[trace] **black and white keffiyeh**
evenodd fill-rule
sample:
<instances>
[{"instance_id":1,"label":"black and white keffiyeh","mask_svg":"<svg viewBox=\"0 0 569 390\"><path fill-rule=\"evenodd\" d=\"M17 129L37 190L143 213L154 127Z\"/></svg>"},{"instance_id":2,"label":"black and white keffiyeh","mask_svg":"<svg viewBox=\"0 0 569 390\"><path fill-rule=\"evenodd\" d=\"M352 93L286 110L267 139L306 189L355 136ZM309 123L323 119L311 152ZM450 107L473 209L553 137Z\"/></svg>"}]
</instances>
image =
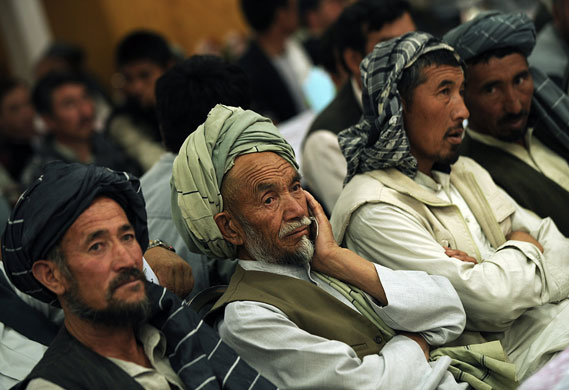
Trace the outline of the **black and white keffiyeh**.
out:
<instances>
[{"instance_id":1,"label":"black and white keffiyeh","mask_svg":"<svg viewBox=\"0 0 569 390\"><path fill-rule=\"evenodd\" d=\"M338 140L348 166L345 184L356 174L378 169L395 168L413 178L417 172L417 162L410 152L410 145L404 129L401 98L397 88L404 70L412 65L420 56L435 50L447 50L454 53L452 47L427 33L419 32L412 32L397 38L377 44L372 52L364 58L360 66L362 80L363 116L359 123L339 133Z\"/></svg>"}]
</instances>

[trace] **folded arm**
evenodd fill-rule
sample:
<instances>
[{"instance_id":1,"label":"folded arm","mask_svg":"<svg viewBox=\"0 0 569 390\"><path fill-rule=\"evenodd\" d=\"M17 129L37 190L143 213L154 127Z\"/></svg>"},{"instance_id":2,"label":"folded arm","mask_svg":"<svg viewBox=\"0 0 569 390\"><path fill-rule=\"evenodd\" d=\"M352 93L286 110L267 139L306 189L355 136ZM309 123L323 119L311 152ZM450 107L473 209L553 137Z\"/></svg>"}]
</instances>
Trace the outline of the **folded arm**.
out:
<instances>
[{"instance_id":1,"label":"folded arm","mask_svg":"<svg viewBox=\"0 0 569 390\"><path fill-rule=\"evenodd\" d=\"M531 243L519 241L508 241L492 255L479 264L463 261L446 255L444 249L415 217L396 207L384 204L363 205L352 217L346 236L347 246L367 259L395 269L419 270L443 276L449 279L461 298L471 326L476 330L491 331L500 331L504 329L528 308L543 304L548 297L542 276L543 257L539 249Z\"/></svg>"},{"instance_id":2,"label":"folded arm","mask_svg":"<svg viewBox=\"0 0 569 390\"><path fill-rule=\"evenodd\" d=\"M419 345L408 337L396 336L386 344L379 354L369 355L360 359L349 345L310 334L299 328L278 309L270 305L254 302L242 301L230 303L226 308L224 321L219 325L219 332L223 340L234 349L244 360L279 387L284 388L353 389L435 389L444 383L453 389L465 388L456 384L447 371L448 361L428 363ZM425 387L426 382L432 385Z\"/></svg>"}]
</instances>

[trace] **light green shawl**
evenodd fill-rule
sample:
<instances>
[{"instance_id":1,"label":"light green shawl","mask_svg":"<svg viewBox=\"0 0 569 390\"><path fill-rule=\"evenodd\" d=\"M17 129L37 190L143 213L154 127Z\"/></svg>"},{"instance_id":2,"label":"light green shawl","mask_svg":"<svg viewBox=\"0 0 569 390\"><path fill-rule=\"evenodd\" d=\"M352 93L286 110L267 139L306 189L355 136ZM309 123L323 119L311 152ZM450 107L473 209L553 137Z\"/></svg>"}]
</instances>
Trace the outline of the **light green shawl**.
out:
<instances>
[{"instance_id":1,"label":"light green shawl","mask_svg":"<svg viewBox=\"0 0 569 390\"><path fill-rule=\"evenodd\" d=\"M172 196L172 215L175 225L191 251L202 253L212 258L235 258L236 250L232 244L224 240L213 218L218 213L223 211L223 201L220 190L224 175L233 167L236 156L257 152L274 152L286 160L298 170L293 149L280 134L270 120L252 111L221 105L217 105L211 110L205 123L201 125L185 140L174 162L171 182Z\"/></svg>"}]
</instances>

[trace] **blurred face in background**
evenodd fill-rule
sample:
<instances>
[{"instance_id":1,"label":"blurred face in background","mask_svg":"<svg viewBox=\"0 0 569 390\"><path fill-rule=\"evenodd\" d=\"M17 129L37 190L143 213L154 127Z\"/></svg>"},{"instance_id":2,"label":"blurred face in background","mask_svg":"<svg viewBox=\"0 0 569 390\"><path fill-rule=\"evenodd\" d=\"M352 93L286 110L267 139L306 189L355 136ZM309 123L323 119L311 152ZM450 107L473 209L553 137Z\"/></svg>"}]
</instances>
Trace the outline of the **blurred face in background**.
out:
<instances>
[{"instance_id":1,"label":"blurred face in background","mask_svg":"<svg viewBox=\"0 0 569 390\"><path fill-rule=\"evenodd\" d=\"M154 91L156 80L165 72L165 68L149 60L137 60L122 66L120 70L124 78L124 86L123 90L127 97L137 102L140 107L145 108L154 108L156 101Z\"/></svg>"},{"instance_id":2,"label":"blurred face in background","mask_svg":"<svg viewBox=\"0 0 569 390\"><path fill-rule=\"evenodd\" d=\"M54 90L51 99L52 113L44 115L43 118L48 128L55 136L58 141L65 143L85 142L89 140L93 132L95 115L94 103L85 86L80 84L65 84Z\"/></svg>"},{"instance_id":3,"label":"blurred face in background","mask_svg":"<svg viewBox=\"0 0 569 390\"><path fill-rule=\"evenodd\" d=\"M28 88L24 85L18 85L4 96L0 104L0 132L9 139L26 141L31 139L37 133L34 124L35 111L32 105Z\"/></svg>"}]
</instances>

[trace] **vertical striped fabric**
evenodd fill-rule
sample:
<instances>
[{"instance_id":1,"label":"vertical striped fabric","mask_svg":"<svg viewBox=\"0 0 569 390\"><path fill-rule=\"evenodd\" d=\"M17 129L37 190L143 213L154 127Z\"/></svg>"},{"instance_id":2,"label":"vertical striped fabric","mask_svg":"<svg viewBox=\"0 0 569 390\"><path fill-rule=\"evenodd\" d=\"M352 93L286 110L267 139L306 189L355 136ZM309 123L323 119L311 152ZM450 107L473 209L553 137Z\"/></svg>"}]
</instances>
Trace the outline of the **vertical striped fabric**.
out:
<instances>
[{"instance_id":1,"label":"vertical striped fabric","mask_svg":"<svg viewBox=\"0 0 569 390\"><path fill-rule=\"evenodd\" d=\"M161 330L165 334L167 344L166 353L174 370L185 384L187 389L203 390L224 389L256 390L275 389L277 388L246 363L228 346L221 340L214 330L202 321L194 311L180 301L175 295L164 288L148 282L146 286L152 306L152 313L149 323Z\"/></svg>"}]
</instances>

